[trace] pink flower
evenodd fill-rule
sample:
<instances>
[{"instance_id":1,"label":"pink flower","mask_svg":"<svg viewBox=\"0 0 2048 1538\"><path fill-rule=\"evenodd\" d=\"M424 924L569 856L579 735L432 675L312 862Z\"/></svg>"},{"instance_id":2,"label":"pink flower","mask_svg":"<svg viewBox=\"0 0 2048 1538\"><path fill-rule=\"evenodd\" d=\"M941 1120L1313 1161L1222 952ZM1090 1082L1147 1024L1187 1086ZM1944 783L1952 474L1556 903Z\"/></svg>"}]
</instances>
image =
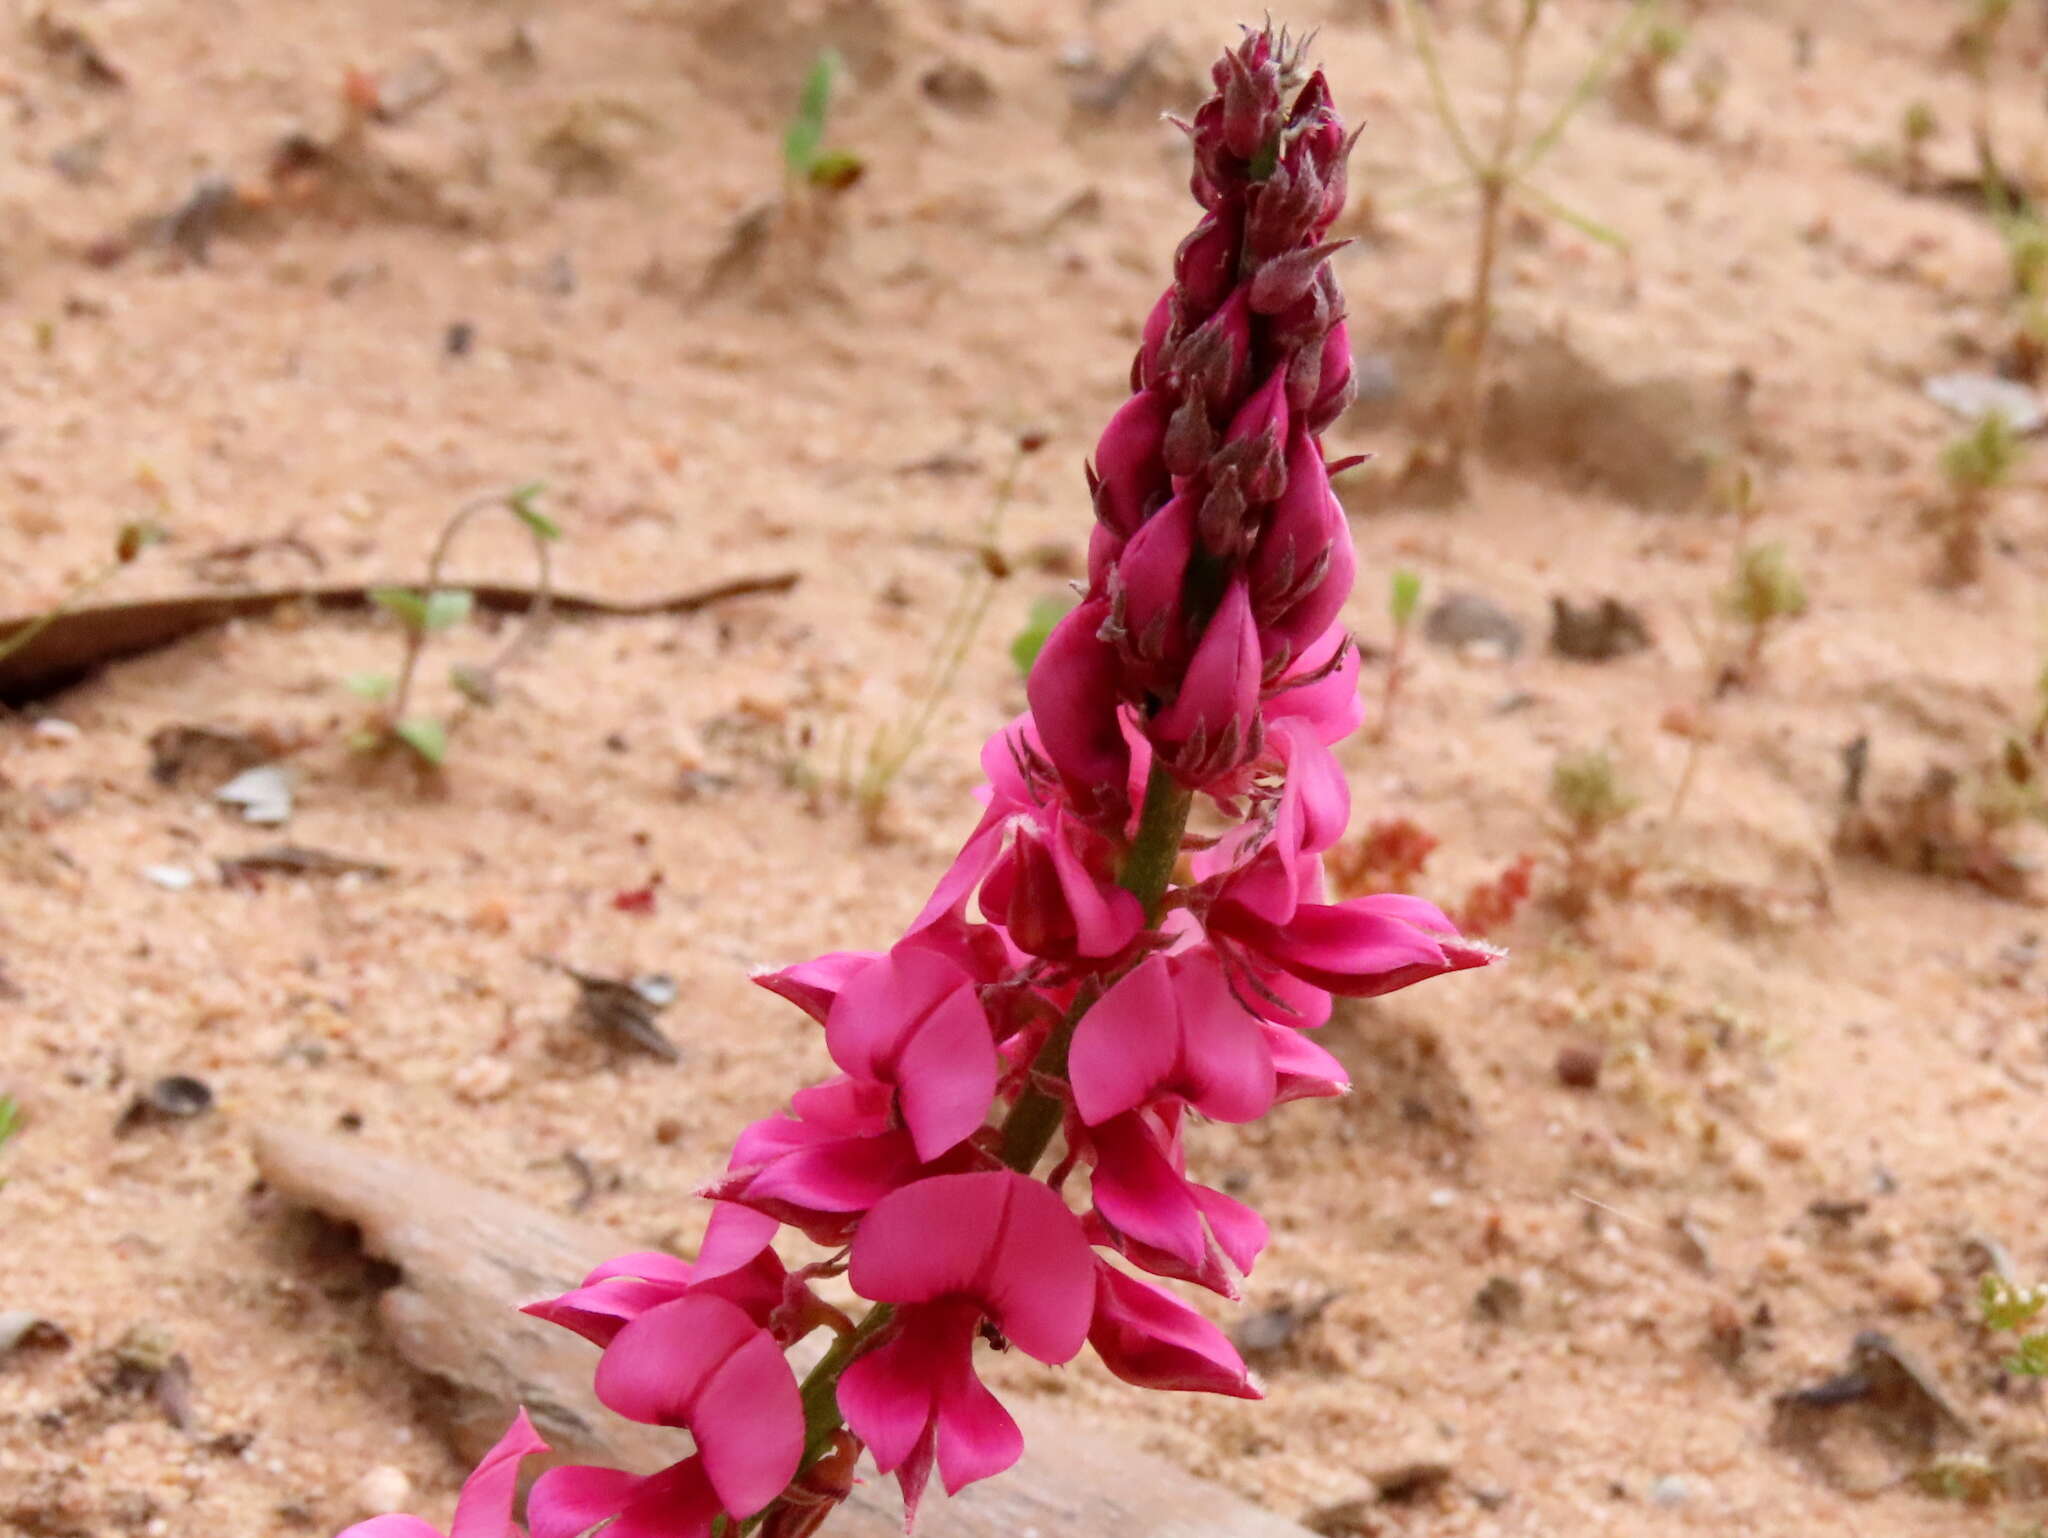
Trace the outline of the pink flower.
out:
<instances>
[{"instance_id":1,"label":"pink flower","mask_svg":"<svg viewBox=\"0 0 2048 1538\"><path fill-rule=\"evenodd\" d=\"M914 1153L922 1163L938 1158L983 1125L995 1095L996 1055L988 1019L978 1000L973 978L955 962L912 941L897 946L886 958L857 972L836 995L826 1021L826 1043L835 1061L852 1077L891 1086L896 1092L896 1112L911 1135Z\"/></svg>"},{"instance_id":2,"label":"pink flower","mask_svg":"<svg viewBox=\"0 0 2048 1538\"><path fill-rule=\"evenodd\" d=\"M1231 953L1247 956L1261 967L1280 971L1314 988L1349 997L1371 997L1403 988L1430 977L1489 964L1497 955L1490 947L1463 940L1444 913L1421 899L1398 894L1380 894L1333 905L1302 903L1283 925L1263 921L1227 902L1212 907L1207 922L1210 934Z\"/></svg>"},{"instance_id":3,"label":"pink flower","mask_svg":"<svg viewBox=\"0 0 2048 1538\"><path fill-rule=\"evenodd\" d=\"M716 1203L694 1263L661 1252L637 1252L614 1258L591 1271L580 1288L525 1306L521 1311L571 1330L600 1347L608 1347L625 1325L654 1308L692 1294L717 1296L735 1305L784 1344L833 1316L814 1296L800 1276L790 1275L770 1245L780 1225L773 1217L732 1203Z\"/></svg>"},{"instance_id":4,"label":"pink flower","mask_svg":"<svg viewBox=\"0 0 2048 1538\"><path fill-rule=\"evenodd\" d=\"M1104 839L1054 805L1040 818L1021 816L1014 820L1011 847L995 864L979 892L982 909L1022 952L1056 961L1101 960L1119 955L1144 927L1143 909L1133 896L1116 885L1110 865L1113 852Z\"/></svg>"},{"instance_id":5,"label":"pink flower","mask_svg":"<svg viewBox=\"0 0 2048 1538\"><path fill-rule=\"evenodd\" d=\"M691 1430L706 1477L722 1509L740 1517L750 1516L773 1500L798 1472L804 1443L804 1413L795 1377L774 1339L735 1305L715 1296L691 1295L648 1311L624 1326L603 1353L595 1377L596 1396L609 1408L630 1420Z\"/></svg>"},{"instance_id":6,"label":"pink flower","mask_svg":"<svg viewBox=\"0 0 2048 1538\"><path fill-rule=\"evenodd\" d=\"M890 1086L848 1075L795 1093L790 1104L795 1116L772 1116L752 1124L738 1138L725 1175L708 1183L700 1193L713 1200L739 1203L797 1228L818 1244L834 1246L846 1243L864 1213L892 1191L918 1178L923 1171L911 1135L893 1117L894 1091Z\"/></svg>"},{"instance_id":7,"label":"pink flower","mask_svg":"<svg viewBox=\"0 0 2048 1538\"><path fill-rule=\"evenodd\" d=\"M1331 626L1299 656L1267 690L1259 713L1268 726L1283 720L1301 721L1323 744L1333 744L1351 735L1362 724L1364 711L1358 688L1358 658L1349 634L1339 625Z\"/></svg>"},{"instance_id":8,"label":"pink flower","mask_svg":"<svg viewBox=\"0 0 2048 1538\"><path fill-rule=\"evenodd\" d=\"M1269 1238L1265 1223L1253 1211L1220 1192L1186 1180L1176 1111L1154 1108L1118 1115L1078 1135L1070 1122L1069 1139L1085 1149L1093 1161L1092 1198L1102 1240L1151 1273L1191 1281L1234 1299L1240 1295L1235 1276L1248 1273Z\"/></svg>"},{"instance_id":9,"label":"pink flower","mask_svg":"<svg viewBox=\"0 0 2048 1538\"><path fill-rule=\"evenodd\" d=\"M1069 1067L1076 1108L1085 1123L1096 1125L1165 1096L1177 1097L1213 1120L1242 1123L1263 1115L1274 1102L1275 1082L1271 1048L1255 1017L1235 998L1215 955L1204 947L1175 957L1150 957L1119 980L1081 1017L1072 1040Z\"/></svg>"},{"instance_id":10,"label":"pink flower","mask_svg":"<svg viewBox=\"0 0 2048 1538\"><path fill-rule=\"evenodd\" d=\"M1105 1366L1119 1379L1142 1388L1211 1393L1249 1399L1262 1398L1241 1358L1220 1329L1164 1289L1128 1275L1099 1257L1095 1258L1097 1293L1088 1339Z\"/></svg>"},{"instance_id":11,"label":"pink flower","mask_svg":"<svg viewBox=\"0 0 2048 1538\"><path fill-rule=\"evenodd\" d=\"M848 1425L869 1447L881 1471L896 1473L911 1517L935 1459L948 1493L1011 1467L1022 1451L1022 1438L1013 1420L976 1377L972 1365L973 1344L985 1325L1039 1361L1056 1364L1073 1359L1086 1339L1095 1294L1092 1260L1080 1223L1051 1188L1011 1171L993 1171L927 1178L892 1195L870 1211L853 1242L849 1280L861 1295L899 1307L893 1335L847 1367L837 1395Z\"/></svg>"},{"instance_id":12,"label":"pink flower","mask_svg":"<svg viewBox=\"0 0 2048 1538\"><path fill-rule=\"evenodd\" d=\"M502 1438L489 1450L462 1485L447 1538L509 1538L520 1531L511 1516L520 1461L529 1455L549 1451L522 1407ZM349 1527L338 1538L443 1538L439 1530L416 1516L397 1514L376 1517Z\"/></svg>"},{"instance_id":13,"label":"pink flower","mask_svg":"<svg viewBox=\"0 0 2048 1538\"><path fill-rule=\"evenodd\" d=\"M715 1523L726 1516L728 1532L733 1526L698 1456L692 1456L646 1477L608 1468L573 1465L548 1470L534 1485L527 1503L533 1538L580 1538L601 1522L606 1538L709 1538Z\"/></svg>"}]
</instances>

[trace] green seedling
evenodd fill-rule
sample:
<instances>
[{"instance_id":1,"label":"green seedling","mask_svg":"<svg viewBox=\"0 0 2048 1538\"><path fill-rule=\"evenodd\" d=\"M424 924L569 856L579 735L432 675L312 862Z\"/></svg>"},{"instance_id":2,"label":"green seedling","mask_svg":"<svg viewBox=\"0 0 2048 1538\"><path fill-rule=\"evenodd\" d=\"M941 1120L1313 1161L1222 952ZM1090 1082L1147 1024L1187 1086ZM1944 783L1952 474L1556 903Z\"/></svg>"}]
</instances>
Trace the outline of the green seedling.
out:
<instances>
[{"instance_id":1,"label":"green seedling","mask_svg":"<svg viewBox=\"0 0 2048 1538\"><path fill-rule=\"evenodd\" d=\"M1950 494L1932 510L1931 520L1941 537L1939 579L1950 586L1965 585L1977 581L1982 575L1987 532L1997 493L2010 482L2024 454L2022 442L2003 413L1991 412L1944 449L1939 463Z\"/></svg>"},{"instance_id":2,"label":"green seedling","mask_svg":"<svg viewBox=\"0 0 2048 1538\"><path fill-rule=\"evenodd\" d=\"M1980 1292L1980 1315L1984 1328L1998 1334L2009 1334L2015 1337L2015 1350L2004 1366L2015 1375L2039 1378L2048 1377L2048 1309L2048 1286L2021 1287L1992 1272L1983 1277Z\"/></svg>"},{"instance_id":3,"label":"green seedling","mask_svg":"<svg viewBox=\"0 0 2048 1538\"><path fill-rule=\"evenodd\" d=\"M843 64L837 52L828 48L820 53L803 82L796 109L784 132L783 151L786 171L793 185L833 193L844 191L860 179L866 167L861 157L849 151L827 146L825 138L832 93Z\"/></svg>"},{"instance_id":4,"label":"green seedling","mask_svg":"<svg viewBox=\"0 0 2048 1538\"><path fill-rule=\"evenodd\" d=\"M17 1104L10 1096L0 1095L0 1149L4 1149L8 1141L16 1134L20 1126L20 1118ZM6 1182L4 1178L0 1178L0 1189L4 1189Z\"/></svg>"},{"instance_id":5,"label":"green seedling","mask_svg":"<svg viewBox=\"0 0 2048 1538\"><path fill-rule=\"evenodd\" d=\"M117 533L112 558L80 579L50 610L0 638L0 659L4 659L27 647L49 627L139 558L143 552L168 538L166 531L154 522L138 521L123 525Z\"/></svg>"},{"instance_id":6,"label":"green seedling","mask_svg":"<svg viewBox=\"0 0 2048 1538\"><path fill-rule=\"evenodd\" d=\"M1562 882L1554 901L1567 918L1577 920L1587 915L1600 893L1622 895L1631 886L1637 873L1634 864L1620 858L1608 848L1614 830L1627 820L1641 802L1625 785L1611 754L1602 748L1568 753L1554 764L1549 783L1549 802L1556 819L1552 831L1562 858Z\"/></svg>"},{"instance_id":7,"label":"green seedling","mask_svg":"<svg viewBox=\"0 0 2048 1538\"><path fill-rule=\"evenodd\" d=\"M361 673L343 679L345 688L377 706L375 717L355 736L355 745L367 751L401 745L426 766L439 767L447 757L452 732L473 708L488 708L498 700L498 676L544 634L552 602L551 547L562 531L538 506L541 483L532 483L475 499L459 508L442 528L429 560L425 581L420 588L380 587L370 593L374 604L398 622L405 642L397 674ZM474 596L469 590L441 586L440 577L456 536L477 516L499 510L514 518L529 537L535 552L537 579L519 631L496 656L483 666L457 664L449 669L448 681L464 703L448 718L415 710L414 697L421 658L430 640L463 625L474 614Z\"/></svg>"},{"instance_id":8,"label":"green seedling","mask_svg":"<svg viewBox=\"0 0 2048 1538\"><path fill-rule=\"evenodd\" d=\"M1751 679L1761 674L1764 652L1770 639L1784 623L1805 614L1808 603L1804 583L1781 542L1757 545L1743 544L1736 553L1731 581L1719 596L1723 616L1741 629L1739 672L1741 679Z\"/></svg>"},{"instance_id":9,"label":"green seedling","mask_svg":"<svg viewBox=\"0 0 2048 1538\"><path fill-rule=\"evenodd\" d=\"M1371 734L1375 743L1387 740L1392 732L1399 693L1409 666L1407 659L1411 634L1422 591L1422 579L1418 573L1407 569L1396 569L1390 578L1389 607L1392 635L1383 687L1380 712Z\"/></svg>"},{"instance_id":10,"label":"green seedling","mask_svg":"<svg viewBox=\"0 0 2048 1538\"><path fill-rule=\"evenodd\" d=\"M1504 100L1490 149L1481 151L1454 106L1435 42L1434 26L1420 0L1401 0L1417 52L1427 74L1433 106L1462 168L1455 180L1417 193L1417 199L1469 189L1477 194L1477 235L1467 297L1446 349L1450 383L1441 404L1441 469L1454 483L1462 481L1464 465L1476 427L1493 324L1493 296L1503 216L1511 206L1560 221L1604 245L1625 250L1626 242L1616 231L1577 212L1532 184L1530 175L1555 151L1571 121L1599 92L1615 62L1624 57L1655 18L1658 0L1634 0L1624 18L1593 54L1577 83L1534 134L1524 139L1524 112L1531 41L1547 0L1519 0L1519 18L1508 34ZM1416 476L1431 468L1426 453L1411 461L1408 473Z\"/></svg>"}]
</instances>

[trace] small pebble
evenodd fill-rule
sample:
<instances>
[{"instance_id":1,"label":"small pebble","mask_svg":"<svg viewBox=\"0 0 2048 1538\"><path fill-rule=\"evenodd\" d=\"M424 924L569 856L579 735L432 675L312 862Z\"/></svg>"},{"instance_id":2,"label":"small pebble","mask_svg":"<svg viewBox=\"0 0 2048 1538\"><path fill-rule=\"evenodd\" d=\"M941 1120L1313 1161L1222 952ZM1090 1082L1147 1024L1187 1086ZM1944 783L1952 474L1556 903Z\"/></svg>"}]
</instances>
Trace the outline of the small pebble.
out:
<instances>
[{"instance_id":1,"label":"small pebble","mask_svg":"<svg viewBox=\"0 0 2048 1538\"><path fill-rule=\"evenodd\" d=\"M1659 1478L1652 1484L1649 1494L1652 1503L1667 1510L1685 1505L1690 1498L1691 1491L1687 1481L1677 1475L1667 1475Z\"/></svg>"},{"instance_id":2,"label":"small pebble","mask_svg":"<svg viewBox=\"0 0 2048 1538\"><path fill-rule=\"evenodd\" d=\"M1900 1312L1920 1312L1931 1308L1940 1301L1943 1289L1940 1276L1925 1264L1907 1257L1901 1257L1888 1264L1879 1274L1878 1283L1879 1294L1888 1307Z\"/></svg>"},{"instance_id":3,"label":"small pebble","mask_svg":"<svg viewBox=\"0 0 2048 1538\"><path fill-rule=\"evenodd\" d=\"M351 1494L356 1514L367 1517L402 1511L411 1503L412 1482L402 1470L388 1465L378 1465L366 1470L353 1487Z\"/></svg>"},{"instance_id":4,"label":"small pebble","mask_svg":"<svg viewBox=\"0 0 2048 1538\"><path fill-rule=\"evenodd\" d=\"M47 716L36 719L32 728L34 735L43 740L61 743L76 742L82 734L80 728L73 723L60 717Z\"/></svg>"},{"instance_id":5,"label":"small pebble","mask_svg":"<svg viewBox=\"0 0 2048 1538\"><path fill-rule=\"evenodd\" d=\"M1578 1044L1562 1047L1557 1056L1555 1070L1559 1081L1568 1087L1590 1090L1598 1086L1603 1063L1603 1054L1599 1048Z\"/></svg>"},{"instance_id":6,"label":"small pebble","mask_svg":"<svg viewBox=\"0 0 2048 1538\"><path fill-rule=\"evenodd\" d=\"M499 1098L511 1088L513 1080L513 1068L503 1059L492 1055L472 1059L454 1070L449 1079L450 1089L458 1098L470 1103L481 1103Z\"/></svg>"},{"instance_id":7,"label":"small pebble","mask_svg":"<svg viewBox=\"0 0 2048 1538\"><path fill-rule=\"evenodd\" d=\"M1774 1158L1787 1162L1797 1162L1804 1159L1810 1150L1811 1138L1807 1129L1801 1124L1792 1123L1767 1136L1766 1145L1768 1151Z\"/></svg>"},{"instance_id":8,"label":"small pebble","mask_svg":"<svg viewBox=\"0 0 2048 1538\"><path fill-rule=\"evenodd\" d=\"M146 866L140 872L146 880L167 891L180 892L190 889L197 878L191 870L179 866L163 864Z\"/></svg>"}]
</instances>

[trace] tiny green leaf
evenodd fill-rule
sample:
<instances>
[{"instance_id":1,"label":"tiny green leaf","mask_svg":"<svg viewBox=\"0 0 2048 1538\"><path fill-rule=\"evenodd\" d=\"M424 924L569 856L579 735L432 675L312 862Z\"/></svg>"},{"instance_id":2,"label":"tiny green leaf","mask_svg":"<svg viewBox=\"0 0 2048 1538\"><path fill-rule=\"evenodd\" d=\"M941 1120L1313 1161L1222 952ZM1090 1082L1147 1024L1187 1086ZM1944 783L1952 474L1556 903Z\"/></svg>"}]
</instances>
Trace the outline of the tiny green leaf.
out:
<instances>
[{"instance_id":1,"label":"tiny green leaf","mask_svg":"<svg viewBox=\"0 0 2048 1538\"><path fill-rule=\"evenodd\" d=\"M561 538L561 528L534 504L545 489L545 482L534 481L515 488L507 497L507 506L536 537L551 541Z\"/></svg>"},{"instance_id":2,"label":"tiny green leaf","mask_svg":"<svg viewBox=\"0 0 2048 1538\"><path fill-rule=\"evenodd\" d=\"M1419 573L1403 567L1394 571L1391 578L1389 608L1390 615L1396 628L1405 630L1412 620L1419 603L1422 589L1422 579Z\"/></svg>"},{"instance_id":3,"label":"tiny green leaf","mask_svg":"<svg viewBox=\"0 0 2048 1538\"><path fill-rule=\"evenodd\" d=\"M473 704L487 708L494 706L499 698L496 686L487 671L465 664L455 664L449 670L449 679L454 688Z\"/></svg>"},{"instance_id":4,"label":"tiny green leaf","mask_svg":"<svg viewBox=\"0 0 2048 1538\"><path fill-rule=\"evenodd\" d=\"M19 1129L20 1121L18 1108L14 1100L9 1096L0 1095L0 1146L4 1144Z\"/></svg>"},{"instance_id":5,"label":"tiny green leaf","mask_svg":"<svg viewBox=\"0 0 2048 1538\"><path fill-rule=\"evenodd\" d=\"M410 589L398 587L381 587L372 590L370 595L372 602L392 615L408 630L421 631L427 629L427 600L420 594Z\"/></svg>"},{"instance_id":6,"label":"tiny green leaf","mask_svg":"<svg viewBox=\"0 0 2048 1538\"><path fill-rule=\"evenodd\" d=\"M378 672L361 672L347 675L342 680L344 687L357 696L374 701L381 701L390 698L395 688L395 681L391 675Z\"/></svg>"},{"instance_id":7,"label":"tiny green leaf","mask_svg":"<svg viewBox=\"0 0 2048 1538\"><path fill-rule=\"evenodd\" d=\"M366 754L374 752L383 747L388 739L383 731L373 727L364 727L351 733L347 739L347 744L351 751Z\"/></svg>"},{"instance_id":8,"label":"tiny green leaf","mask_svg":"<svg viewBox=\"0 0 2048 1538\"><path fill-rule=\"evenodd\" d=\"M806 173L807 180L813 185L832 192L842 192L858 182L866 170L864 159L853 152L835 149L823 151L814 157Z\"/></svg>"},{"instance_id":9,"label":"tiny green leaf","mask_svg":"<svg viewBox=\"0 0 2048 1538\"><path fill-rule=\"evenodd\" d=\"M468 618L473 609L473 596L469 591L457 589L436 590L425 599L422 615L422 627L430 633L451 629Z\"/></svg>"},{"instance_id":10,"label":"tiny green leaf","mask_svg":"<svg viewBox=\"0 0 2048 1538\"><path fill-rule=\"evenodd\" d=\"M393 735L411 749L428 764L439 767L445 760L448 744L447 732L443 723L433 717L407 717L393 726Z\"/></svg>"},{"instance_id":11,"label":"tiny green leaf","mask_svg":"<svg viewBox=\"0 0 2048 1538\"><path fill-rule=\"evenodd\" d=\"M1010 655L1020 674L1028 674L1052 631L1079 600L1071 593L1041 595L1032 605L1026 623L1013 640L1010 647Z\"/></svg>"},{"instance_id":12,"label":"tiny green leaf","mask_svg":"<svg viewBox=\"0 0 2048 1538\"><path fill-rule=\"evenodd\" d=\"M840 61L837 52L828 48L820 53L807 75L800 93L796 110L785 131L784 142L785 163L791 175L806 180L811 174L823 141L831 94Z\"/></svg>"}]
</instances>

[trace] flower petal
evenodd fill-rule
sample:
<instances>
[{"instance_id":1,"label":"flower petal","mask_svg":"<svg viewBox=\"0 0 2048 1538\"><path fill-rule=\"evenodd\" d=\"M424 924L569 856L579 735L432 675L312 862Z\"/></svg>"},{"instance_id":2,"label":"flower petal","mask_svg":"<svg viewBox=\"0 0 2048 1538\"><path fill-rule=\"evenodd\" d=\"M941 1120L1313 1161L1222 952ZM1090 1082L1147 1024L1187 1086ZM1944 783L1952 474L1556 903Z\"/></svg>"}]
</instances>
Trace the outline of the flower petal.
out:
<instances>
[{"instance_id":1,"label":"flower petal","mask_svg":"<svg viewBox=\"0 0 2048 1538\"><path fill-rule=\"evenodd\" d=\"M1130 1276L1098 1257L1096 1306L1089 1339L1104 1364L1116 1377L1140 1387L1165 1390L1208 1392L1242 1398L1262 1398L1241 1358L1222 1331L1168 1291Z\"/></svg>"},{"instance_id":2,"label":"flower petal","mask_svg":"<svg viewBox=\"0 0 2048 1538\"><path fill-rule=\"evenodd\" d=\"M449 1530L449 1538L505 1538L512 1525L511 1514L521 1460L531 1454L548 1452L548 1446L535 1430L522 1407L506 1432L484 1456L462 1485Z\"/></svg>"}]
</instances>

